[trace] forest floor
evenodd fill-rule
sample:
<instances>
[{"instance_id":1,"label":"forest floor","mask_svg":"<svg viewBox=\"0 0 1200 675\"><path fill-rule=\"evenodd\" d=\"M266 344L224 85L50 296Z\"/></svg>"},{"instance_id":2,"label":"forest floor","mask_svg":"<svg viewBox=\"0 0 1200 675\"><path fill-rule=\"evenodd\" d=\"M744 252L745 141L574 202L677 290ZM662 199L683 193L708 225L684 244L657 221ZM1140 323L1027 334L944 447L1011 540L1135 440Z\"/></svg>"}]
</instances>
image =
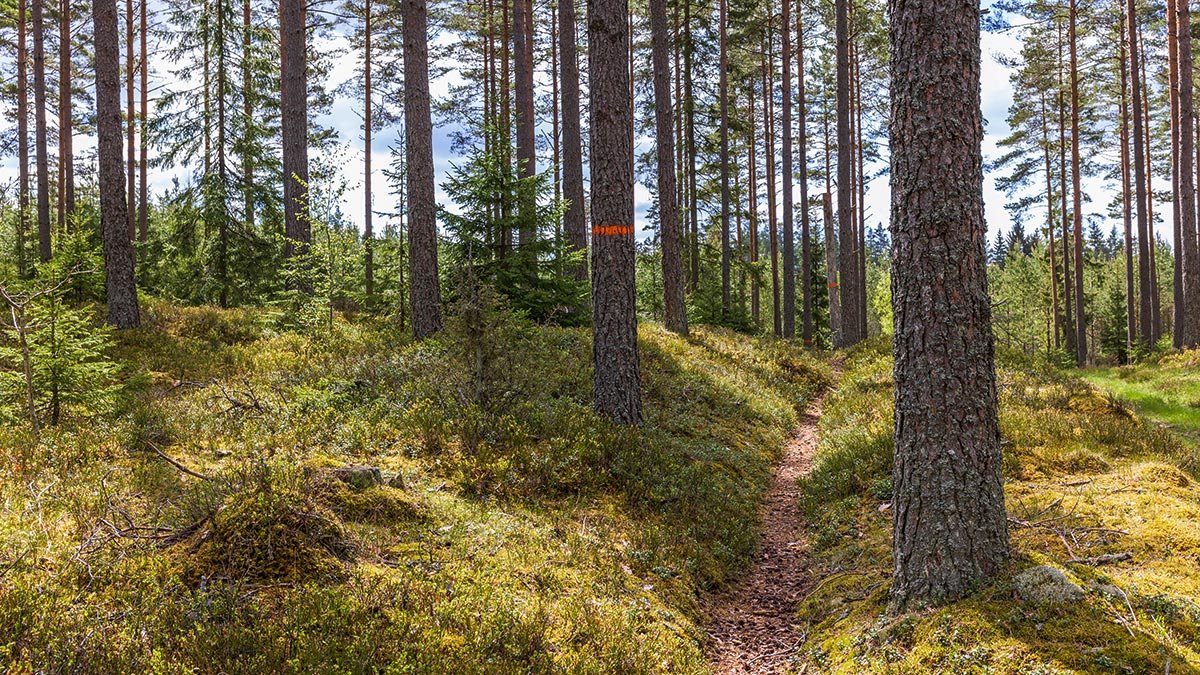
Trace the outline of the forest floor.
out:
<instances>
[{"instance_id":1,"label":"forest floor","mask_svg":"<svg viewBox=\"0 0 1200 675\"><path fill-rule=\"evenodd\" d=\"M1144 418L1169 426L1192 446L1200 447L1200 371L1192 354L1169 356L1152 363L1108 368L1095 368L1081 371L1081 376L1094 385L1129 402Z\"/></svg>"},{"instance_id":2,"label":"forest floor","mask_svg":"<svg viewBox=\"0 0 1200 675\"><path fill-rule=\"evenodd\" d=\"M809 472L818 442L817 426L821 415L821 402L818 398L806 411L774 471L764 504L761 531L761 546L743 580L723 593L711 597L707 613L711 616L709 654L713 669L719 673L754 673L775 672L789 664L804 641L796 610L804 594L813 586L806 555L806 533L799 503L800 492L798 481Z\"/></svg>"}]
</instances>

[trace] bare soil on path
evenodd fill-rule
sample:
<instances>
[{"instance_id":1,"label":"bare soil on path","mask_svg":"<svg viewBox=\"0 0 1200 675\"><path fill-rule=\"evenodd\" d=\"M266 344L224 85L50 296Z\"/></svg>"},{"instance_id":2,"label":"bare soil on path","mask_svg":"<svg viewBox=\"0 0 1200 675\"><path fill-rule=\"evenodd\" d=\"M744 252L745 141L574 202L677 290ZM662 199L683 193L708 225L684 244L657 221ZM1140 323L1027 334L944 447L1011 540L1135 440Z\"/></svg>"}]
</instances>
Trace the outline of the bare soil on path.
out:
<instances>
[{"instance_id":1,"label":"bare soil on path","mask_svg":"<svg viewBox=\"0 0 1200 675\"><path fill-rule=\"evenodd\" d=\"M743 673L777 673L791 663L802 647L803 640L796 616L796 607L814 583L808 569L804 523L800 510L797 480L810 470L818 440L817 423L821 414L821 399L817 399L809 407L786 446L773 474L763 507L761 545L746 574L735 586L708 599L707 612L711 620L707 652L714 672L726 674Z\"/></svg>"}]
</instances>

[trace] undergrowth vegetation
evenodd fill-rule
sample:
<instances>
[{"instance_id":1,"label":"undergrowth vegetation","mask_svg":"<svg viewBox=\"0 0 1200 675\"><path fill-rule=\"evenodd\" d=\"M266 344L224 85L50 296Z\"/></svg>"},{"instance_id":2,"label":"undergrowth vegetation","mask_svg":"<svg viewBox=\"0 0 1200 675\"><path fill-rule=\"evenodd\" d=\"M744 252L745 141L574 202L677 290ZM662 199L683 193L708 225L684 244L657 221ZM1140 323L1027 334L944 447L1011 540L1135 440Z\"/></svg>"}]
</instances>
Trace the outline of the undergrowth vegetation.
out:
<instances>
[{"instance_id":1,"label":"undergrowth vegetation","mask_svg":"<svg viewBox=\"0 0 1200 675\"><path fill-rule=\"evenodd\" d=\"M65 420L35 436L17 420L0 428L0 461L8 473L0 485L0 662L17 672L703 672L696 591L728 580L752 552L758 508L772 462L802 408L829 380L824 366L786 343L702 328L686 340L644 324L640 340L647 425L639 433L612 426L591 411L588 331L532 325L504 310L493 297L456 313L441 337L413 345L393 325L362 318L296 333L268 311L185 308L152 301L144 309L144 328L117 336L108 354L121 368L120 392L103 414Z\"/></svg>"},{"instance_id":2,"label":"undergrowth vegetation","mask_svg":"<svg viewBox=\"0 0 1200 675\"><path fill-rule=\"evenodd\" d=\"M827 398L820 426L822 441L811 477L801 482L803 507L811 525L811 553L818 581L798 610L809 635L801 661L821 673L1200 673L1200 497L1195 451L1163 426L1141 420L1126 402L1044 364L1011 354L1001 356L998 377L1007 502L1014 558L999 581L960 603L897 617L885 613L891 568L891 513L892 397L891 360L885 343L877 341L852 350L839 388ZM1042 564L1059 568L1086 592L1081 601L1052 607L1015 600L1012 578L1023 569Z\"/></svg>"}]
</instances>

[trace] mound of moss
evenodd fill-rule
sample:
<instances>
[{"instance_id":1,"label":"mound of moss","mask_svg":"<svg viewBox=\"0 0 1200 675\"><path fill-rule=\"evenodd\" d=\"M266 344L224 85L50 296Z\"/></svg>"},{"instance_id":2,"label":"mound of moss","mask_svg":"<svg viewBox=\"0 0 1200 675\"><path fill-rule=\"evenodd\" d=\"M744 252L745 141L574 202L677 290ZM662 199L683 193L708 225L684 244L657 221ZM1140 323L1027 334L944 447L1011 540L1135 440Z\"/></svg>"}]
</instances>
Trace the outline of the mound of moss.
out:
<instances>
[{"instance_id":1,"label":"mound of moss","mask_svg":"<svg viewBox=\"0 0 1200 675\"><path fill-rule=\"evenodd\" d=\"M1191 471L1194 453L1169 431L1140 419L1126 404L1044 364L1005 356L999 374L1005 481L1014 558L1000 579L962 602L897 617L886 614L890 569L890 478L892 439L890 359L883 344L871 344L851 353L842 386L825 401L821 443L812 475L801 484L811 531L811 553L820 582L798 610L809 635L800 661L819 673L1163 673L1191 673L1200 670L1200 609L1200 487ZM1014 591L1014 577L1041 564L1057 569L1085 592L1081 601L1056 604L1021 601Z\"/></svg>"}]
</instances>

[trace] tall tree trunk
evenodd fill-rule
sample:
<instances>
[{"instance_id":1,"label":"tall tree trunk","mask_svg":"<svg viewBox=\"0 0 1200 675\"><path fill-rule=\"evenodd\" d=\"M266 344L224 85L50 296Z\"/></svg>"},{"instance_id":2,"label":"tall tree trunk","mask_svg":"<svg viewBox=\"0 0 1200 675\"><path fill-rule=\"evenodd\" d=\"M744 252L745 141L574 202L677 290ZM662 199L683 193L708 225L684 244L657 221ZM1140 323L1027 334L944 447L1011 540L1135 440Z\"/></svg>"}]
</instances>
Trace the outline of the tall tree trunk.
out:
<instances>
[{"instance_id":1,"label":"tall tree trunk","mask_svg":"<svg viewBox=\"0 0 1200 675\"><path fill-rule=\"evenodd\" d=\"M761 302L758 263L759 258L758 221L757 143L755 123L756 107L755 92L756 86L751 78L748 89L747 139L748 161L748 205L749 227L749 261L753 272L751 278L751 316L755 326L759 326L761 315Z\"/></svg>"},{"instance_id":2,"label":"tall tree trunk","mask_svg":"<svg viewBox=\"0 0 1200 675\"><path fill-rule=\"evenodd\" d=\"M217 7L215 43L218 47L216 63L216 100L217 112L216 145L217 159L216 163L217 179L220 191L216 277L219 283L218 303L221 308L229 307L229 293L231 286L229 271L230 214L227 199L227 188L229 184L227 171L226 150L227 145L226 132L227 109L226 94L229 90L226 46L226 11L219 1Z\"/></svg>"},{"instance_id":3,"label":"tall tree trunk","mask_svg":"<svg viewBox=\"0 0 1200 675\"><path fill-rule=\"evenodd\" d=\"M850 0L836 0L836 19L835 23L836 43L837 141L839 260L839 286L841 306L841 337L838 347L850 346L860 342L858 308L859 290L858 253L856 246L856 220L852 202L853 162L853 151L850 134L850 79L849 28L848 17Z\"/></svg>"},{"instance_id":4,"label":"tall tree trunk","mask_svg":"<svg viewBox=\"0 0 1200 675\"><path fill-rule=\"evenodd\" d=\"M1122 24L1118 38L1119 46L1120 92L1120 158L1121 166L1122 214L1124 233L1125 286L1127 323L1126 332L1127 348L1131 357L1137 341L1137 317L1134 297L1135 293L1132 216L1133 208L1130 186L1131 173L1129 145L1129 116L1126 35ZM1121 6L1123 23L1128 21Z\"/></svg>"},{"instance_id":5,"label":"tall tree trunk","mask_svg":"<svg viewBox=\"0 0 1200 675\"><path fill-rule=\"evenodd\" d=\"M1051 154L1051 148L1048 129L1049 125L1045 103L1045 96L1043 92L1041 102L1041 113L1042 139L1045 168L1047 211L1047 231L1049 246L1050 287L1051 285L1053 343L1054 349L1059 349L1061 345L1060 333L1061 321L1059 310L1058 276L1055 242L1055 235L1056 223L1054 211Z\"/></svg>"},{"instance_id":6,"label":"tall tree trunk","mask_svg":"<svg viewBox=\"0 0 1200 675\"><path fill-rule=\"evenodd\" d=\"M33 42L33 55L35 139L36 156L37 216L39 239L39 254L42 262L48 262L52 255L50 217L48 135L46 114L47 98L44 37L45 31L44 0L32 0Z\"/></svg>"},{"instance_id":7,"label":"tall tree trunk","mask_svg":"<svg viewBox=\"0 0 1200 675\"><path fill-rule=\"evenodd\" d=\"M576 35L576 11L575 0L559 0L559 34L561 42L561 57L563 141L563 192L568 204L564 217L564 225L570 250L584 253L584 257L573 269L574 278L581 281L586 280L588 275L586 256L588 241L586 225L583 178L580 100L580 81Z\"/></svg>"},{"instance_id":8,"label":"tall tree trunk","mask_svg":"<svg viewBox=\"0 0 1200 675\"><path fill-rule=\"evenodd\" d=\"M788 339L795 337L795 276L796 272L793 219L793 163L791 109L792 104L791 89L791 31L790 8L793 0L782 0L781 25L782 95L781 99L782 117L782 198L783 214L782 237L783 279L783 336Z\"/></svg>"},{"instance_id":9,"label":"tall tree trunk","mask_svg":"<svg viewBox=\"0 0 1200 675\"><path fill-rule=\"evenodd\" d=\"M961 597L997 573L1009 554L1003 488L990 304L987 287L981 144L979 5L958 0L933 0L927 3L895 3L890 16L892 89L891 144L895 382L895 433L892 608L898 610Z\"/></svg>"},{"instance_id":10,"label":"tall tree trunk","mask_svg":"<svg viewBox=\"0 0 1200 675\"><path fill-rule=\"evenodd\" d=\"M1077 39L1077 9L1076 0L1069 0L1069 33L1071 92L1071 131L1072 141L1071 148L1074 239L1074 268L1076 359L1079 366L1086 365L1088 351L1085 313L1083 267L1083 232L1079 114L1079 107Z\"/></svg>"},{"instance_id":11,"label":"tall tree trunk","mask_svg":"<svg viewBox=\"0 0 1200 675\"><path fill-rule=\"evenodd\" d=\"M797 2L796 10L797 64L796 76L798 83L798 133L799 155L798 160L800 193L801 255L802 321L802 339L806 347L812 347L814 334L813 327L811 249L810 218L808 187L808 165L807 108L805 82L805 54L804 25L802 13L803 3Z\"/></svg>"},{"instance_id":12,"label":"tall tree trunk","mask_svg":"<svg viewBox=\"0 0 1200 675\"><path fill-rule=\"evenodd\" d=\"M650 0L649 5L652 51L655 104L657 160L658 212L659 217L664 291L664 323L669 330L684 335L688 332L683 279L682 245L676 197L676 180L674 162L673 108L671 97L671 76L669 58L670 37L667 23L666 0Z\"/></svg>"},{"instance_id":13,"label":"tall tree trunk","mask_svg":"<svg viewBox=\"0 0 1200 675\"><path fill-rule=\"evenodd\" d=\"M513 50L515 74L517 164L519 177L526 178L536 175L535 121L533 71L533 57L531 7L531 0L513 0ZM533 193L523 194L521 201L518 205L520 221L518 236L518 246L524 246L535 240L536 206Z\"/></svg>"},{"instance_id":14,"label":"tall tree trunk","mask_svg":"<svg viewBox=\"0 0 1200 675\"><path fill-rule=\"evenodd\" d=\"M1188 0L1173 0L1172 18L1176 27L1178 80L1174 85L1178 90L1178 120L1179 132L1178 161L1179 191L1175 210L1179 213L1180 237L1177 247L1183 250L1183 264L1184 309L1181 323L1176 326L1181 347L1190 349L1200 345L1200 250L1197 243L1194 167L1195 154L1192 61L1190 19Z\"/></svg>"},{"instance_id":15,"label":"tall tree trunk","mask_svg":"<svg viewBox=\"0 0 1200 675\"><path fill-rule=\"evenodd\" d=\"M832 169L831 154L832 141L828 115L823 118L825 167L824 175L825 191L823 206L826 268L830 324L831 343L836 346L842 344L842 312L840 304L839 273L838 263L839 259L839 251L833 215Z\"/></svg>"},{"instance_id":16,"label":"tall tree trunk","mask_svg":"<svg viewBox=\"0 0 1200 675\"><path fill-rule=\"evenodd\" d=\"M1147 174L1144 126L1143 90L1141 80L1139 38L1135 0L1126 0L1126 11L1129 46L1130 85L1132 93L1132 131L1133 135L1135 200L1138 229L1139 301L1140 335L1142 348L1149 351L1154 344L1152 323L1151 276L1151 263L1149 241Z\"/></svg>"},{"instance_id":17,"label":"tall tree trunk","mask_svg":"<svg viewBox=\"0 0 1200 675\"><path fill-rule=\"evenodd\" d=\"M1141 60L1143 93L1144 135L1145 133L1147 198L1147 242L1149 254L1150 276L1150 297L1151 309L1150 320L1152 344L1156 344L1162 336L1161 307L1157 259L1157 238L1155 230L1153 179L1153 164L1151 158L1153 150L1151 131L1153 127L1150 111L1149 94L1150 88L1149 79L1146 75L1145 45L1143 42Z\"/></svg>"},{"instance_id":18,"label":"tall tree trunk","mask_svg":"<svg viewBox=\"0 0 1200 675\"><path fill-rule=\"evenodd\" d=\"M764 137L768 209L768 219L771 265L772 287L773 334L778 337L782 336L782 313L779 271L779 250L776 199L774 98L773 69L773 42L770 25L768 23L767 40L762 67L762 73L764 96Z\"/></svg>"},{"instance_id":19,"label":"tall tree trunk","mask_svg":"<svg viewBox=\"0 0 1200 675\"><path fill-rule=\"evenodd\" d=\"M374 242L372 196L372 169L371 165L373 113L372 108L372 9L371 0L364 0L364 99L364 232L363 236L364 246L364 276L366 296L371 297L374 293L374 263L373 248Z\"/></svg>"},{"instance_id":20,"label":"tall tree trunk","mask_svg":"<svg viewBox=\"0 0 1200 675\"><path fill-rule=\"evenodd\" d=\"M253 41L252 9L251 0L243 0L242 27L242 84L244 149L242 158L244 213L247 232L254 232L256 218L255 209L255 165L251 140L254 133L255 90L252 77Z\"/></svg>"},{"instance_id":21,"label":"tall tree trunk","mask_svg":"<svg viewBox=\"0 0 1200 675\"><path fill-rule=\"evenodd\" d=\"M852 58L853 76L852 81L854 120L853 126L856 157L855 166L856 174L855 183L857 192L855 197L857 210L858 256L857 262L859 277L858 289L859 293L858 305L859 331L860 340L868 337L867 298L866 216L865 197L865 170L864 153L865 135L863 131L863 122L861 92L861 74L858 48L852 44Z\"/></svg>"},{"instance_id":22,"label":"tall tree trunk","mask_svg":"<svg viewBox=\"0 0 1200 675\"><path fill-rule=\"evenodd\" d=\"M687 134L688 169L687 174L688 186L689 210L690 282L691 290L696 291L699 283L699 265L700 261L699 248L698 202L695 129L695 101L693 91L693 61L694 45L691 29L691 2L684 1L684 21L686 40L684 55L685 69L685 110Z\"/></svg>"},{"instance_id":23,"label":"tall tree trunk","mask_svg":"<svg viewBox=\"0 0 1200 675\"><path fill-rule=\"evenodd\" d=\"M719 7L719 132L721 211L721 228L722 320L730 319L731 300L730 281L731 248L730 239L730 188L729 165L728 78L727 0L720 0Z\"/></svg>"},{"instance_id":24,"label":"tall tree trunk","mask_svg":"<svg viewBox=\"0 0 1200 675\"><path fill-rule=\"evenodd\" d=\"M501 102L500 111L501 141L500 145L506 170L511 169L512 113L510 66L513 50L509 48L511 43L510 2L515 0L499 0L502 8L501 33L501 58L500 93ZM505 224L500 233L501 245L499 250L501 257L513 249L513 233L509 227L511 208L510 200L507 195L503 195L501 201L501 222Z\"/></svg>"},{"instance_id":25,"label":"tall tree trunk","mask_svg":"<svg viewBox=\"0 0 1200 675\"><path fill-rule=\"evenodd\" d=\"M441 299L438 275L438 250L428 63L427 12L425 0L403 0L403 23L405 96L405 146L407 170L407 195L409 219L410 274L413 334L416 339L422 339L442 330Z\"/></svg>"},{"instance_id":26,"label":"tall tree trunk","mask_svg":"<svg viewBox=\"0 0 1200 675\"><path fill-rule=\"evenodd\" d=\"M59 103L59 227L62 232L69 231L70 221L75 209L73 150L73 80L71 20L72 14L70 0L60 0L59 13L60 26L59 35Z\"/></svg>"},{"instance_id":27,"label":"tall tree trunk","mask_svg":"<svg viewBox=\"0 0 1200 675\"><path fill-rule=\"evenodd\" d=\"M140 324L138 301L134 275L134 251L128 233L128 219L123 170L120 90L120 62L116 0L93 0L93 13L95 45L97 153L100 200L109 324L120 329L136 327Z\"/></svg>"},{"instance_id":28,"label":"tall tree trunk","mask_svg":"<svg viewBox=\"0 0 1200 675\"><path fill-rule=\"evenodd\" d=\"M135 51L135 18L133 0L126 0L126 64L125 75L126 97L126 142L128 225L129 235L131 240L136 238L137 195L136 190L137 164L136 149L136 125L137 119L135 95L136 62ZM218 5L218 22L222 15Z\"/></svg>"},{"instance_id":29,"label":"tall tree trunk","mask_svg":"<svg viewBox=\"0 0 1200 675\"><path fill-rule=\"evenodd\" d=\"M1073 287L1069 249L1072 239L1070 233L1070 213L1068 207L1067 166L1066 105L1064 73L1065 68L1062 29L1060 24L1058 30L1058 97L1059 165L1059 189L1062 235L1061 239L1062 243L1064 310L1064 333L1066 349L1070 353L1075 354L1075 340L1073 304Z\"/></svg>"},{"instance_id":30,"label":"tall tree trunk","mask_svg":"<svg viewBox=\"0 0 1200 675\"><path fill-rule=\"evenodd\" d=\"M19 271L22 277L28 274L26 262L26 240L29 229L29 158L28 129L29 107L28 91L27 36L28 29L27 0L17 0L18 10L17 51L17 111L18 147L18 191L17 246L16 255Z\"/></svg>"},{"instance_id":31,"label":"tall tree trunk","mask_svg":"<svg viewBox=\"0 0 1200 675\"><path fill-rule=\"evenodd\" d=\"M595 407L601 414L620 424L640 425L642 418L637 332L635 285L634 198L633 191L631 129L634 121L629 92L628 54L630 41L627 0L589 0L589 65L593 104L591 108L592 223L593 243L593 347Z\"/></svg>"},{"instance_id":32,"label":"tall tree trunk","mask_svg":"<svg viewBox=\"0 0 1200 675\"><path fill-rule=\"evenodd\" d=\"M148 0L141 0L140 7L140 112L139 182L138 217L139 240L145 242L148 238L148 122L149 96L148 73L149 68L148 41Z\"/></svg>"},{"instance_id":33,"label":"tall tree trunk","mask_svg":"<svg viewBox=\"0 0 1200 675\"><path fill-rule=\"evenodd\" d=\"M306 6L304 0L281 0L281 36L280 41L281 63L281 113L282 155L284 175L285 257L306 254L311 240L311 224L308 217L307 196L309 179L308 154Z\"/></svg>"}]
</instances>

